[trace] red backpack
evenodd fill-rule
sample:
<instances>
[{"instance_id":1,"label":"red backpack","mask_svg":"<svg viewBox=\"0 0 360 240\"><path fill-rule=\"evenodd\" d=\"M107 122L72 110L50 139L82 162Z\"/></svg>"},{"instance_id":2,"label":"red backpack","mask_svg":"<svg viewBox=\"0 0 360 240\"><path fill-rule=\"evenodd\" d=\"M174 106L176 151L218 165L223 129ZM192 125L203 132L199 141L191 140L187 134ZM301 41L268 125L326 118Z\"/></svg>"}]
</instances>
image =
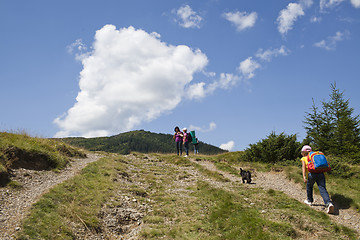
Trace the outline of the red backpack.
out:
<instances>
[{"instance_id":1,"label":"red backpack","mask_svg":"<svg viewBox=\"0 0 360 240\"><path fill-rule=\"evenodd\" d=\"M307 165L309 173L316 173L327 172L331 170L331 168L325 156L322 152L318 151L316 152L310 152L307 157L308 161L308 165Z\"/></svg>"}]
</instances>

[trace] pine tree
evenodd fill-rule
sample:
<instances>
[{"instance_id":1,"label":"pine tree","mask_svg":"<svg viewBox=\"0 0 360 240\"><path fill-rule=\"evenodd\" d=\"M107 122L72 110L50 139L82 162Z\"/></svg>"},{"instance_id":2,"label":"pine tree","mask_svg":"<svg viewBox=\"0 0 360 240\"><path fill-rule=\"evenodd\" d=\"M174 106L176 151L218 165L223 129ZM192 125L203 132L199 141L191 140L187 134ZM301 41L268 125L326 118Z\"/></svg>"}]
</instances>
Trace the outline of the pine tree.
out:
<instances>
[{"instance_id":1,"label":"pine tree","mask_svg":"<svg viewBox=\"0 0 360 240\"><path fill-rule=\"evenodd\" d=\"M328 109L324 108L322 113L319 111L315 104L314 99L313 100L313 104L311 109L313 113L306 113L305 119L304 123L306 124L305 128L307 132L307 136L305 142L307 144L311 144L317 149L322 149L322 151L327 151L331 149L332 145L332 135L333 123L331 115L329 113Z\"/></svg>"},{"instance_id":2,"label":"pine tree","mask_svg":"<svg viewBox=\"0 0 360 240\"><path fill-rule=\"evenodd\" d=\"M336 88L336 83L330 85L331 87L330 102L322 101L322 110L320 113L313 100L312 113L306 113L304 124L307 135L306 139L316 148L325 152L332 153L337 155L342 154L346 155L350 157L355 157L360 151L360 140L359 115L353 117L354 109L349 106L349 99L345 100L342 92Z\"/></svg>"},{"instance_id":3,"label":"pine tree","mask_svg":"<svg viewBox=\"0 0 360 240\"><path fill-rule=\"evenodd\" d=\"M353 154L359 152L360 148L360 140L359 115L353 117L354 109L349 106L349 99L345 100L343 96L343 92L336 88L336 83L330 85L332 92L330 95L330 99L331 99L329 103L323 103L324 107L328 109L333 119L334 124L333 135L333 140L336 145L334 146L340 154Z\"/></svg>"}]
</instances>

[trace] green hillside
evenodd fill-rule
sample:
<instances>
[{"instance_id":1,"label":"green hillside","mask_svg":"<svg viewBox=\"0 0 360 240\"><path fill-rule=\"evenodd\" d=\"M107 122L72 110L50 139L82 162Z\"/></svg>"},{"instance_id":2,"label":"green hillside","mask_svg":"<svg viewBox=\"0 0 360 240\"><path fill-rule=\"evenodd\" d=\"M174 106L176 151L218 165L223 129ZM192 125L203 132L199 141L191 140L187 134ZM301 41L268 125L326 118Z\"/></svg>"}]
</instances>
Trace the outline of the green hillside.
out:
<instances>
[{"instance_id":1,"label":"green hillside","mask_svg":"<svg viewBox=\"0 0 360 240\"><path fill-rule=\"evenodd\" d=\"M153 153L176 153L175 145L172 134L153 133L148 131L141 130L137 130L119 134L114 136L107 137L89 138L78 137L70 138L62 138L63 141L72 145L84 148L91 151L103 151L115 153L125 154L129 154L130 152ZM199 150L201 154L215 154L222 153L226 152L226 151L214 146L201 142L199 144ZM193 151L193 146L194 145L190 144L190 153L194 152Z\"/></svg>"}]
</instances>

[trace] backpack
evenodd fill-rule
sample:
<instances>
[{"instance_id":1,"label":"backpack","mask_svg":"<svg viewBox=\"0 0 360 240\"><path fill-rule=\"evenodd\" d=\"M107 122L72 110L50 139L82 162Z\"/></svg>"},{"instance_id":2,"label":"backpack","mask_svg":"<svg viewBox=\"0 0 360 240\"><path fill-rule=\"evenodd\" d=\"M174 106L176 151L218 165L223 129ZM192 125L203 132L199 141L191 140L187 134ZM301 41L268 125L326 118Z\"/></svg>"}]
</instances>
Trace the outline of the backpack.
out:
<instances>
[{"instance_id":1,"label":"backpack","mask_svg":"<svg viewBox=\"0 0 360 240\"><path fill-rule=\"evenodd\" d=\"M318 151L316 152L310 152L307 157L308 161L308 171L311 173L316 173L327 172L331 170L331 168L325 156L322 152Z\"/></svg>"},{"instance_id":2,"label":"backpack","mask_svg":"<svg viewBox=\"0 0 360 240\"><path fill-rule=\"evenodd\" d=\"M190 133L187 133L187 139L189 143L192 142L192 137Z\"/></svg>"}]
</instances>

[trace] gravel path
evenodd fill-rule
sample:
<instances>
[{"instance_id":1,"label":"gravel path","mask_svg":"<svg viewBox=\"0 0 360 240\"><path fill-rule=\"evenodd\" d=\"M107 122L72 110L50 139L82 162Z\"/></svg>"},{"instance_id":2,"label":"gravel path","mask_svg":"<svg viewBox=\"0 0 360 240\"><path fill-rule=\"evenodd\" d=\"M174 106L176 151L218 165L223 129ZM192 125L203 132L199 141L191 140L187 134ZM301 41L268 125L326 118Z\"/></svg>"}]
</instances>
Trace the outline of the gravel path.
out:
<instances>
[{"instance_id":1,"label":"gravel path","mask_svg":"<svg viewBox=\"0 0 360 240\"><path fill-rule=\"evenodd\" d=\"M88 163L98 160L101 156L94 153L88 153L86 158L72 160L71 164L66 168L57 173L53 171L38 171L23 169L15 169L13 173L15 177L11 179L21 183L23 187L19 190L14 190L7 188L0 188L0 240L6 240L15 239L15 234L20 228L21 221L26 215L31 205L37 201L42 194L46 193L51 188L56 185L63 182L79 173Z\"/></svg>"},{"instance_id":2,"label":"gravel path","mask_svg":"<svg viewBox=\"0 0 360 240\"><path fill-rule=\"evenodd\" d=\"M252 184L247 184L246 186L253 188L253 187L260 188L267 190L271 189L275 190L280 191L297 200L302 203L306 198L306 191L301 185L291 181L281 172L276 173L274 172L256 172L252 174ZM360 213L356 212L356 210L350 208L348 209L339 209L335 204L335 214L329 215L332 220L337 223L348 227L355 230L360 234ZM242 179L229 173L218 170L214 164L208 161L196 161L189 159L196 163L201 165L209 170L218 172L228 179L233 182L238 182L242 183ZM319 194L314 194L314 203L312 207L318 211L324 211L324 204L322 198Z\"/></svg>"}]
</instances>

